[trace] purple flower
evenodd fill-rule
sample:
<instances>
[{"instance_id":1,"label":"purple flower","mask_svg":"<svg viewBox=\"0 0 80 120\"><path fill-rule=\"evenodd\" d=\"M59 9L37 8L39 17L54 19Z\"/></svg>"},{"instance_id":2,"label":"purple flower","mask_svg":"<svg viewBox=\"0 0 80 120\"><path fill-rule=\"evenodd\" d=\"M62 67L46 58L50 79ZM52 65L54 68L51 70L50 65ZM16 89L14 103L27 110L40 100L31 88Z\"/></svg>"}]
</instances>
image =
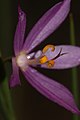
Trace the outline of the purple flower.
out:
<instances>
[{"instance_id":1,"label":"purple flower","mask_svg":"<svg viewBox=\"0 0 80 120\"><path fill-rule=\"evenodd\" d=\"M20 7L18 7L19 19L15 34L14 41L14 49L15 57L12 58L13 71L10 82L10 86L13 87L17 85L20 85L19 73L19 69L21 70L25 77L32 86L36 89L42 94L52 101L53 101L64 107L74 113L79 114L80 114L80 112L77 107L75 103L74 99L72 95L67 88L53 80L45 76L38 72L35 68L38 66L43 68L52 69L62 69L71 68L80 64L80 48L75 46L67 45L61 45L57 46L51 45L47 45L41 50L36 51L38 52L32 52L31 54L31 51L45 39L58 28L60 24L64 21L68 14L70 9L70 1L72 0L65 0L57 4L46 12L43 16L37 23L33 28L27 37L25 41L24 40L24 36L26 24L26 16L24 12L22 11Z\"/></svg>"}]
</instances>

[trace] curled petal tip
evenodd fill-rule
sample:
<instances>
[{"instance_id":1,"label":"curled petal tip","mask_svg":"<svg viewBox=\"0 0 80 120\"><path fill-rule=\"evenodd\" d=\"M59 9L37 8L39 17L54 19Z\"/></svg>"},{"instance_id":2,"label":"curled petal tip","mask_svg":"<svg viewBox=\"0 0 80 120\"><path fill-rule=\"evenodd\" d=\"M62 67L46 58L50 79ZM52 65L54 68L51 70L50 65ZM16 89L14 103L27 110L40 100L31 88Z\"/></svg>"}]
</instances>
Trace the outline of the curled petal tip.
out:
<instances>
[{"instance_id":1,"label":"curled petal tip","mask_svg":"<svg viewBox=\"0 0 80 120\"><path fill-rule=\"evenodd\" d=\"M18 5L18 9L19 19L23 20L25 15L25 14L22 10L20 6L21 5Z\"/></svg>"},{"instance_id":2,"label":"curled petal tip","mask_svg":"<svg viewBox=\"0 0 80 120\"><path fill-rule=\"evenodd\" d=\"M18 13L22 12L21 11L20 4L18 4Z\"/></svg>"}]
</instances>

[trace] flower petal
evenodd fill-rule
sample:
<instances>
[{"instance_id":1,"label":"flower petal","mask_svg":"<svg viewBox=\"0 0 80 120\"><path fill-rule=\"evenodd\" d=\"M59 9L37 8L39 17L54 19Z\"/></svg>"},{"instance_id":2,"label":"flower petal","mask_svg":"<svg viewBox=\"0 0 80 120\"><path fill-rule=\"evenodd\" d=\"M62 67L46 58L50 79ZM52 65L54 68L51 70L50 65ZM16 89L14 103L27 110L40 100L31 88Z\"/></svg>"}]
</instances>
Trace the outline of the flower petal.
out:
<instances>
[{"instance_id":1,"label":"flower petal","mask_svg":"<svg viewBox=\"0 0 80 120\"><path fill-rule=\"evenodd\" d=\"M17 65L16 66L15 58L12 58L12 61L13 73L12 73L10 81L9 80L10 87L14 87L14 86L22 84L20 83L19 74L19 69Z\"/></svg>"},{"instance_id":2,"label":"flower petal","mask_svg":"<svg viewBox=\"0 0 80 120\"><path fill-rule=\"evenodd\" d=\"M19 16L18 20L19 19L16 30L14 38L14 51L16 55L19 53L23 45L24 40L24 36L26 25L26 16L24 12L22 11L20 7L18 7L18 12Z\"/></svg>"},{"instance_id":3,"label":"flower petal","mask_svg":"<svg viewBox=\"0 0 80 120\"><path fill-rule=\"evenodd\" d=\"M65 69L75 67L79 65L80 65L80 47L73 46L69 45L59 45L61 46L56 46L55 49L56 49L55 53L47 54L49 58L50 56L49 60L50 59L54 58L54 54L56 54L56 56L59 52L62 47L62 51L61 54L63 54L63 55L59 57L56 59L55 58L55 63L53 67L49 69ZM40 66L46 68L47 68L46 64L42 65ZM65 53L67 54L64 54Z\"/></svg>"},{"instance_id":4,"label":"flower petal","mask_svg":"<svg viewBox=\"0 0 80 120\"><path fill-rule=\"evenodd\" d=\"M37 23L33 28L27 38L24 45L23 49L27 50L27 52L28 52L34 48L39 44L53 32L58 28L56 27L60 27L59 26L64 20L68 14L68 13L70 9L70 1L72 0L64 0L64 1L57 4L53 7L50 9L48 9L50 10L43 15L43 16ZM27 43L28 45L26 48Z\"/></svg>"},{"instance_id":5,"label":"flower petal","mask_svg":"<svg viewBox=\"0 0 80 120\"><path fill-rule=\"evenodd\" d=\"M74 113L79 114L80 114L80 112L77 107L74 101L74 99L72 95L69 91L69 90L59 83L55 82L57 81L52 80L45 76L41 74L34 69L29 67L27 70L28 71L23 72L23 73L31 85L34 87L42 94L52 101L55 101L53 102L57 103L67 109Z\"/></svg>"}]
</instances>

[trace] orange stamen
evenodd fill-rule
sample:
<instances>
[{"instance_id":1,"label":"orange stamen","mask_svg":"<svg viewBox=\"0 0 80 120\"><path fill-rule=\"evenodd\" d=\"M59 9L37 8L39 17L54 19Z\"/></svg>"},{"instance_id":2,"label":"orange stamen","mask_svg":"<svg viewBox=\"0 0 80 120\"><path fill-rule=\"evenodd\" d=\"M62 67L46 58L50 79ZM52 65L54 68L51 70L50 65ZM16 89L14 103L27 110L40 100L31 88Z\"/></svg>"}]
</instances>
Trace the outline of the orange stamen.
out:
<instances>
[{"instance_id":1,"label":"orange stamen","mask_svg":"<svg viewBox=\"0 0 80 120\"><path fill-rule=\"evenodd\" d=\"M44 53L50 48L51 48L53 52L55 50L55 46L53 45L47 45L43 48L42 52Z\"/></svg>"},{"instance_id":2,"label":"orange stamen","mask_svg":"<svg viewBox=\"0 0 80 120\"><path fill-rule=\"evenodd\" d=\"M42 56L44 57L40 58L39 62L41 63L39 64L43 64L47 62L48 60L47 56Z\"/></svg>"},{"instance_id":3,"label":"orange stamen","mask_svg":"<svg viewBox=\"0 0 80 120\"><path fill-rule=\"evenodd\" d=\"M48 61L47 65L49 68L53 67L55 63L54 60L49 60L51 61Z\"/></svg>"}]
</instances>

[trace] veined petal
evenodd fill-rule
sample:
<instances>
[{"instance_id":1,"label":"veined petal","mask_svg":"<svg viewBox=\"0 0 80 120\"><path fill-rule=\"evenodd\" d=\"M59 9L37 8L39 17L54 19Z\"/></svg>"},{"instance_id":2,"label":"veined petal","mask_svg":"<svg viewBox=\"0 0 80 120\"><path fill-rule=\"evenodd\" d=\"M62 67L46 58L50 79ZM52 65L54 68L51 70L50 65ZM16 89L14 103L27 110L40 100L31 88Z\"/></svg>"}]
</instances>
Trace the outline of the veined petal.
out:
<instances>
[{"instance_id":1,"label":"veined petal","mask_svg":"<svg viewBox=\"0 0 80 120\"><path fill-rule=\"evenodd\" d=\"M18 10L18 14L19 14L17 27L16 30L14 38L14 51L16 55L19 53L23 45L24 40L24 36L26 25L26 15L25 14L21 9L19 5Z\"/></svg>"},{"instance_id":2,"label":"veined petal","mask_svg":"<svg viewBox=\"0 0 80 120\"><path fill-rule=\"evenodd\" d=\"M36 71L35 69L28 67L27 71L23 72L23 73L31 85L34 87L42 94L52 101L60 105L74 113L79 114L80 114L80 112L77 107L74 101L74 99L72 95L67 88L53 80L48 78L48 77L45 76Z\"/></svg>"},{"instance_id":3,"label":"veined petal","mask_svg":"<svg viewBox=\"0 0 80 120\"><path fill-rule=\"evenodd\" d=\"M17 65L16 66L15 58L12 58L12 62L13 74L12 72L11 78L9 82L10 87L14 87L14 86L22 84L20 82L19 73L19 69Z\"/></svg>"},{"instance_id":4,"label":"veined petal","mask_svg":"<svg viewBox=\"0 0 80 120\"><path fill-rule=\"evenodd\" d=\"M27 52L29 52L39 44L53 32L55 31L64 20L68 14L68 13L70 9L70 1L72 0L64 0L64 1L57 4L46 12L43 16L37 23L33 28L29 34L27 38L23 47L23 49L27 50ZM28 45L26 48L27 43Z\"/></svg>"},{"instance_id":5,"label":"veined petal","mask_svg":"<svg viewBox=\"0 0 80 120\"><path fill-rule=\"evenodd\" d=\"M79 65L80 65L80 47L73 46L69 45L58 45L60 46L56 46L55 49L56 49L53 53L49 54L46 55L50 58L48 59L53 59L55 54L56 56L59 52L61 48L62 49L61 54L64 54L58 57L58 58L54 60L55 62L54 66L51 68L48 69L65 69L75 67ZM44 65L41 65L41 67L48 68L46 64L42 64Z\"/></svg>"}]
</instances>

